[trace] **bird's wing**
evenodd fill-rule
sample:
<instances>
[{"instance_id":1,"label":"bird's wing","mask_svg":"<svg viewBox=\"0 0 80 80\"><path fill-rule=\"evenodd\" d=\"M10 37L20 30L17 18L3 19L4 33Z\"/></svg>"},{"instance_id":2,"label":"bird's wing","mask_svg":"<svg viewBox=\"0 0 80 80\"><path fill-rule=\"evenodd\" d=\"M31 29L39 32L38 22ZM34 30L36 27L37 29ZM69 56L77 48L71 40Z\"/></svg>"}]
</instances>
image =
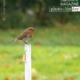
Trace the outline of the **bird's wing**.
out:
<instances>
[{"instance_id":1,"label":"bird's wing","mask_svg":"<svg viewBox=\"0 0 80 80\"><path fill-rule=\"evenodd\" d=\"M29 32L25 30L25 31L20 34L17 38L19 40L25 39L24 38L29 36Z\"/></svg>"}]
</instances>

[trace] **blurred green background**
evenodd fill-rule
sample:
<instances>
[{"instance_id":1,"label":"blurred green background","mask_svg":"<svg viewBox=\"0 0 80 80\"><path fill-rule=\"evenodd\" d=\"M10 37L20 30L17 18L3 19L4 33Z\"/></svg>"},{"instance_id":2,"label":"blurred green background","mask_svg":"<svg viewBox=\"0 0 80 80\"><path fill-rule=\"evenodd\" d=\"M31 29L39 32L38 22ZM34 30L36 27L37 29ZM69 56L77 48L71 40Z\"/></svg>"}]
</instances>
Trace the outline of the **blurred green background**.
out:
<instances>
[{"instance_id":1,"label":"blurred green background","mask_svg":"<svg viewBox=\"0 0 80 80\"><path fill-rule=\"evenodd\" d=\"M80 80L80 13L78 12L74 13L70 12L49 12L49 7L52 6L58 5L60 3L56 0L6 0L5 3L5 15L3 15L3 0L0 0L0 80L24 80L24 64L22 60L22 56L25 54L24 47L24 43L19 41L13 42L9 44L7 44L10 40L18 36L22 31L31 26L33 26L35 29L35 33L33 38L29 41L27 42L30 43L32 46L32 80Z\"/></svg>"}]
</instances>

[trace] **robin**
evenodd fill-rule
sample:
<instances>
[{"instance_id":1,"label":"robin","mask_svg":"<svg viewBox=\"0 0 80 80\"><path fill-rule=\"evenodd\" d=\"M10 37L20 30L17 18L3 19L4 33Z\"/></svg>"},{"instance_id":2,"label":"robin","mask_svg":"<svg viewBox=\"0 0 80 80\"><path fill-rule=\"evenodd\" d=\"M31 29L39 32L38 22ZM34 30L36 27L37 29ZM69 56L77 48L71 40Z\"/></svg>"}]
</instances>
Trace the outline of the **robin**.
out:
<instances>
[{"instance_id":1,"label":"robin","mask_svg":"<svg viewBox=\"0 0 80 80\"><path fill-rule=\"evenodd\" d=\"M27 44L26 41L27 40L28 40L33 37L34 33L34 28L32 27L27 28L25 31L24 31L17 37L9 42L9 43L13 41L20 40L24 42L26 44Z\"/></svg>"}]
</instances>

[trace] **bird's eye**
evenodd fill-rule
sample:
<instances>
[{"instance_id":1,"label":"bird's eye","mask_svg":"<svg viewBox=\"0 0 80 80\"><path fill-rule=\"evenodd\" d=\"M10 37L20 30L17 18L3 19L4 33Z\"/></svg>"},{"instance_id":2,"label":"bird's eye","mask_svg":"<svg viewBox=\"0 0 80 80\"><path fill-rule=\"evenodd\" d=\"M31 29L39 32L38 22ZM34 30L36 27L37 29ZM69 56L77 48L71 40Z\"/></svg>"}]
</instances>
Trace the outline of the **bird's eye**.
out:
<instances>
[{"instance_id":1,"label":"bird's eye","mask_svg":"<svg viewBox=\"0 0 80 80\"><path fill-rule=\"evenodd\" d=\"M30 30L31 30L31 29L30 28Z\"/></svg>"}]
</instances>

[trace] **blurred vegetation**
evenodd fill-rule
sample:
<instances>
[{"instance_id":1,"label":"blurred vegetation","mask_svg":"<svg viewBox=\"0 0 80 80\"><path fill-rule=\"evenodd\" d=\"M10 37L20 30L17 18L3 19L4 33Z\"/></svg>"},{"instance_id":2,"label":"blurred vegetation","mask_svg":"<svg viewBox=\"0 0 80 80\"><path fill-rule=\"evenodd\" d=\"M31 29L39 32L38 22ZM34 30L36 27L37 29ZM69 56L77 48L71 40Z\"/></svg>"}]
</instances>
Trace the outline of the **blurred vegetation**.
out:
<instances>
[{"instance_id":1,"label":"blurred vegetation","mask_svg":"<svg viewBox=\"0 0 80 80\"><path fill-rule=\"evenodd\" d=\"M67 13L63 12L64 13L58 12L60 13L54 12L49 12L49 7L59 5L59 2L56 0L5 0L6 2L6 13L5 18L7 19L4 19L3 12L3 0L0 0L0 80L24 80L24 64L22 60L22 57L24 53L25 55L24 47L24 43L19 41L13 42L9 44L7 44L10 40L16 37L26 28L30 26L33 26L35 29L35 33L33 38L29 41L27 42L32 44L32 80L80 80L80 38L80 13L76 13L68 12Z\"/></svg>"},{"instance_id":2,"label":"blurred vegetation","mask_svg":"<svg viewBox=\"0 0 80 80\"><path fill-rule=\"evenodd\" d=\"M80 78L80 44L80 28L75 27L75 25L68 24L63 27L62 29L60 24L57 24L57 27L41 28L35 28L35 36L29 41L27 42L32 44L32 80L79 80ZM24 53L25 55L24 47L24 43L19 41L13 42L9 44L6 43L8 42L12 39L19 35L23 30L24 29L18 29L12 30L14 29L9 29L7 30L0 30L0 79L3 80L24 80L24 64L22 60L22 57Z\"/></svg>"},{"instance_id":3,"label":"blurred vegetation","mask_svg":"<svg viewBox=\"0 0 80 80\"><path fill-rule=\"evenodd\" d=\"M36 26L35 31L33 39L29 40L28 42L33 44L34 45L50 46L58 46L56 45L65 46L72 46L70 45L75 46L80 46L80 27L78 26L73 25L70 23L65 25L65 27L61 27L63 26L57 23L56 22L54 27L45 27L41 28L37 27ZM6 42L8 42L12 39L13 39L19 35L24 29L12 29L2 30L1 28L0 33L1 31L0 36L0 43L1 45L5 44L4 45L8 43ZM20 41L14 41L16 42L12 42L11 45L16 45L20 44Z\"/></svg>"},{"instance_id":4,"label":"blurred vegetation","mask_svg":"<svg viewBox=\"0 0 80 80\"><path fill-rule=\"evenodd\" d=\"M49 12L49 8L50 6L54 6L59 5L59 1L53 0L7 0L5 5L7 6L5 8L6 12L6 16L5 14L6 19L4 22L3 15L3 0L0 0L0 28L6 29L11 28L26 28L26 26L42 26L40 27L47 26L45 27L53 26L55 22L58 22L62 24L63 25L69 22L71 22L75 24L80 24L80 13L76 13L68 12L67 13L63 12L64 13L58 12L60 13L52 12L53 13Z\"/></svg>"}]
</instances>

